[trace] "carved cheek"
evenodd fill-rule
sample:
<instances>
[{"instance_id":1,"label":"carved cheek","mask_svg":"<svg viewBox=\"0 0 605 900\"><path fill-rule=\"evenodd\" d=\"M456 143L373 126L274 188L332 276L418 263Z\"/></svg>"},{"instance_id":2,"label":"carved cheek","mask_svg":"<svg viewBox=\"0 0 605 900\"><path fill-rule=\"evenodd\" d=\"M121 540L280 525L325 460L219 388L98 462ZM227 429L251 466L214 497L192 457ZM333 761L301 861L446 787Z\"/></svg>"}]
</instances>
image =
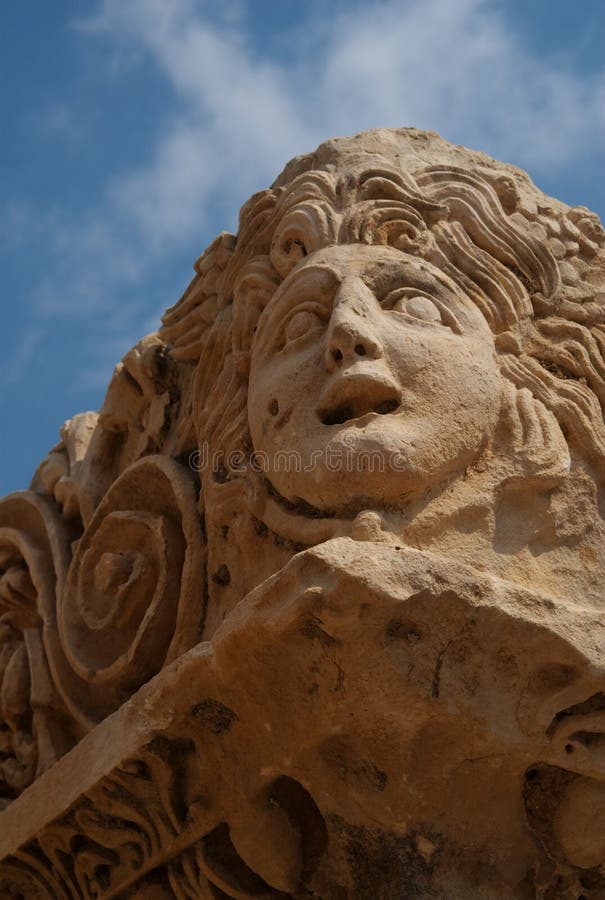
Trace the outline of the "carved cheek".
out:
<instances>
[{"instance_id":1,"label":"carved cheek","mask_svg":"<svg viewBox=\"0 0 605 900\"><path fill-rule=\"evenodd\" d=\"M435 366L435 350L439 348L439 341L435 336L423 333L421 329L417 329L401 326L395 327L390 323L391 327L388 331L384 330L383 344L385 357L388 365L396 379L403 388L413 386L429 366Z\"/></svg>"}]
</instances>

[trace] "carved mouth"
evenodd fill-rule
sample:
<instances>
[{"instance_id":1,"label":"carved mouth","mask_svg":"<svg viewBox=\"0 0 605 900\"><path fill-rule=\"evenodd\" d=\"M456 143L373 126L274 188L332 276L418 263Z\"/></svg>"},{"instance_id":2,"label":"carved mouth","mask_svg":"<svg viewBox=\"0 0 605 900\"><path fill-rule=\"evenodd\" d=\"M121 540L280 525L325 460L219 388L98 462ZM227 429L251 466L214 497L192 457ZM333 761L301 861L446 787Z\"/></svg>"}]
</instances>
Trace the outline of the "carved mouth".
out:
<instances>
[{"instance_id":1,"label":"carved mouth","mask_svg":"<svg viewBox=\"0 0 605 900\"><path fill-rule=\"evenodd\" d=\"M399 391L390 380L384 377L376 377L363 373L344 373L325 393L317 413L320 420L325 426L337 425L359 419L369 414L387 415L396 411L400 405Z\"/></svg>"},{"instance_id":2,"label":"carved mouth","mask_svg":"<svg viewBox=\"0 0 605 900\"><path fill-rule=\"evenodd\" d=\"M372 412L381 415L385 415L395 411L399 406L398 400L393 399L382 402L373 407L367 408L363 401L359 404L354 405L348 404L329 410L324 413L320 413L320 418L323 424L328 425L342 424L348 421L360 418L365 415Z\"/></svg>"}]
</instances>

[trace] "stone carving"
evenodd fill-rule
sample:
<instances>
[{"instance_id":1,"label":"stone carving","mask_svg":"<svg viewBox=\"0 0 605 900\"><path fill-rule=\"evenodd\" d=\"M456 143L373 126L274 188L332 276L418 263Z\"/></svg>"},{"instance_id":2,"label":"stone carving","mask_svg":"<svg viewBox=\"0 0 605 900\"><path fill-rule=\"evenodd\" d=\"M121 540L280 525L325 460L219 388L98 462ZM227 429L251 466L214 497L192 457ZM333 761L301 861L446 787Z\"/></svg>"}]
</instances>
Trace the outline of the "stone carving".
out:
<instances>
[{"instance_id":1,"label":"stone carving","mask_svg":"<svg viewBox=\"0 0 605 900\"><path fill-rule=\"evenodd\" d=\"M0 785L4 803L14 797L33 780L34 776L43 772L74 743L76 736L62 706L52 678L43 644L42 619L46 611L54 608L57 583L61 591L66 564L70 529L47 499L32 492L20 492L6 498L0 506L0 699L2 750Z\"/></svg>"},{"instance_id":2,"label":"stone carving","mask_svg":"<svg viewBox=\"0 0 605 900\"><path fill-rule=\"evenodd\" d=\"M65 701L74 717L87 729L115 709L163 665L199 639L204 613L201 555L202 538L192 485L182 467L165 457L150 456L132 465L116 480L98 506L75 550L55 617L49 615L46 624L47 648Z\"/></svg>"},{"instance_id":3,"label":"stone carving","mask_svg":"<svg viewBox=\"0 0 605 900\"><path fill-rule=\"evenodd\" d=\"M40 896L152 896L152 886L159 896L296 897L483 897L490 898L598 896L605 886L601 863L602 835L591 818L601 796L602 761L598 738L603 716L602 672L598 663L604 628L600 612L576 605L557 607L551 598L419 550L338 537L294 556L279 574L249 594L213 636L177 659L61 760L6 812L16 826L0 839L0 852L7 857L0 873L0 888L19 883L24 896L36 896L32 885L51 884ZM57 789L54 807L43 797L72 778L67 798ZM592 638L578 648L577 627ZM29 827L36 838L23 841Z\"/></svg>"},{"instance_id":4,"label":"stone carving","mask_svg":"<svg viewBox=\"0 0 605 900\"><path fill-rule=\"evenodd\" d=\"M290 163L274 184L243 205L237 237L221 234L196 263L194 280L155 334L142 340L117 368L100 414L74 417L25 492L0 504L0 737L0 789L10 805L2 817L20 825L3 847L2 888L8 896L132 897L511 898L605 897L605 846L598 823L605 809L605 655L603 649L605 398L605 234L595 214L545 197L521 171L426 133L404 128L335 140ZM110 740L117 742L64 798L33 813L35 796Z\"/></svg>"}]
</instances>

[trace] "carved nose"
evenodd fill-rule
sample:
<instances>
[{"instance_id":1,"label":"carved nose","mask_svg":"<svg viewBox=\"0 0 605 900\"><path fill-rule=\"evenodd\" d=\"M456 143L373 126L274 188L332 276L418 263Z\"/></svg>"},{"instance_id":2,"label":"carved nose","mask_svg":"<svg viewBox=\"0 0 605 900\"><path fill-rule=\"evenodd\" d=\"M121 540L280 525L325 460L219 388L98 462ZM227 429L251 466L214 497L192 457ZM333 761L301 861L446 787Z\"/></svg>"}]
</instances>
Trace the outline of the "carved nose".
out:
<instances>
[{"instance_id":1,"label":"carved nose","mask_svg":"<svg viewBox=\"0 0 605 900\"><path fill-rule=\"evenodd\" d=\"M377 359L382 356L382 347L375 330L373 321L377 310L377 301L367 286L359 279L345 279L338 290L328 328L326 351L326 364L329 370L351 363L362 357Z\"/></svg>"}]
</instances>

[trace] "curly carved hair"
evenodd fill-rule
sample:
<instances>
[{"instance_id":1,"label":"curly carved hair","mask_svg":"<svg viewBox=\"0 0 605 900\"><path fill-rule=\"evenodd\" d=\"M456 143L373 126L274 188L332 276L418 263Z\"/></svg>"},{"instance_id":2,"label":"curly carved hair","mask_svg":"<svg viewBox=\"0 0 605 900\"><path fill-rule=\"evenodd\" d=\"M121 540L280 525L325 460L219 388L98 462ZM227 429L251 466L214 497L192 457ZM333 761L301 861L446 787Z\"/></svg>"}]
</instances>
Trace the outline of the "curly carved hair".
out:
<instances>
[{"instance_id":1,"label":"curly carved hair","mask_svg":"<svg viewBox=\"0 0 605 900\"><path fill-rule=\"evenodd\" d=\"M605 464L605 274L604 231L596 215L583 207L569 208L542 195L525 176L510 167L504 169L468 150L473 166L436 164L419 167L412 176L390 156L351 153L345 164L317 166L317 155L295 161L297 171L291 176L292 163L272 188L254 195L242 208L237 238L223 233L196 263L197 274L182 299L165 316L161 336L170 346L174 359L198 365L192 388L191 416L184 433L193 421L198 445L204 440L224 451L251 450L246 410L248 361L258 318L278 285L301 258L321 248L338 243L387 244L433 263L449 276L478 307L493 332L503 375L519 389L525 388L555 416L567 440L601 469Z\"/></svg>"}]
</instances>

